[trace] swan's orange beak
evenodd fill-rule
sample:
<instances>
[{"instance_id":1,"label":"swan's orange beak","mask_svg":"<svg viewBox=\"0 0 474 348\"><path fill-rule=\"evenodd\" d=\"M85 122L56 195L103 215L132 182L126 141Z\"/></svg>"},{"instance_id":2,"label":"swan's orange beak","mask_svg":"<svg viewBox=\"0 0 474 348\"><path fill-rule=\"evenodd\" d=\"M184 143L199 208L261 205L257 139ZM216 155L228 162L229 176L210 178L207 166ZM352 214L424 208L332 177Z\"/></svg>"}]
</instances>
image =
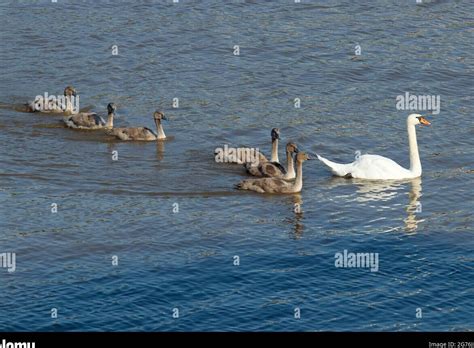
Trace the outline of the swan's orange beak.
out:
<instances>
[{"instance_id":1,"label":"swan's orange beak","mask_svg":"<svg viewBox=\"0 0 474 348\"><path fill-rule=\"evenodd\" d=\"M419 117L419 120L422 125L427 125L427 126L431 125L431 123L423 117Z\"/></svg>"}]
</instances>

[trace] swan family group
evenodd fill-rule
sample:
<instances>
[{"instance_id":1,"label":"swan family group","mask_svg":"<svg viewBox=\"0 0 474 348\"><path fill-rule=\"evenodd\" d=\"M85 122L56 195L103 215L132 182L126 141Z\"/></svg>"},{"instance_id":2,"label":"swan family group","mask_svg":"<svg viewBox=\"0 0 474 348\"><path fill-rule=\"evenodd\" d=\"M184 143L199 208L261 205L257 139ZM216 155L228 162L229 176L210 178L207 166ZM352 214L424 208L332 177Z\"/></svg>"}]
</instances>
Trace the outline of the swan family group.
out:
<instances>
[{"instance_id":1,"label":"swan family group","mask_svg":"<svg viewBox=\"0 0 474 348\"><path fill-rule=\"evenodd\" d=\"M257 178L244 180L235 186L237 189L254 191L261 193L296 193L301 191L303 186L303 162L310 159L307 153L299 151L296 143L290 142L286 145L286 156L287 164L286 168L280 164L278 154L278 143L280 139L280 132L278 128L272 128L271 133L272 150L270 161L260 152L256 153L257 161L247 159L242 156L237 156L231 160L224 161L243 164L248 174ZM54 101L48 104L43 110L39 110L34 101L26 104L28 111L33 112L37 111L55 113L69 113L63 119L65 125L69 128L83 130L96 130L103 129L107 135L111 135L122 141L153 141L166 139L162 124L166 117L161 111L155 111L153 117L156 127L156 131L146 127L114 127L115 104L111 103L107 105L108 116L106 121L95 112L85 112L73 111L71 98L77 96L74 87L69 86L64 89L64 99L60 101ZM381 156L368 154L357 156L354 162L346 164L335 163L319 155L316 157L331 170L332 174L340 177L373 180L399 180L415 178L421 176L422 170L417 143L415 125L431 125L424 117L418 114L410 114L407 118L407 128L409 145L410 165L409 169L404 168L391 159Z\"/></svg>"}]
</instances>

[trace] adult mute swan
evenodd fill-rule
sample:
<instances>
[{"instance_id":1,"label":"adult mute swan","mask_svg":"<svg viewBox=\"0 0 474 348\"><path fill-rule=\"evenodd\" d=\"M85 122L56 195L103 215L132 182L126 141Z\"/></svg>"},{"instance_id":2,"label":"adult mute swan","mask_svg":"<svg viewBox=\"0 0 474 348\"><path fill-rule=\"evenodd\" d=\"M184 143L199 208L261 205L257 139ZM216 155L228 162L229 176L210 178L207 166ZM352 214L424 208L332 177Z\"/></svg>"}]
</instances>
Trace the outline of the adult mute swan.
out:
<instances>
[{"instance_id":1,"label":"adult mute swan","mask_svg":"<svg viewBox=\"0 0 474 348\"><path fill-rule=\"evenodd\" d=\"M317 156L319 160L329 167L334 175L350 178L355 178L375 180L394 180L415 178L421 176L422 172L422 168L417 143L415 126L419 124L426 125L431 125L424 117L418 114L410 114L407 118L407 128L409 144L410 164L410 168L408 169L402 167L391 159L382 156L374 155L364 155L358 156L354 162L347 164L341 164L333 162L321 156Z\"/></svg>"}]
</instances>

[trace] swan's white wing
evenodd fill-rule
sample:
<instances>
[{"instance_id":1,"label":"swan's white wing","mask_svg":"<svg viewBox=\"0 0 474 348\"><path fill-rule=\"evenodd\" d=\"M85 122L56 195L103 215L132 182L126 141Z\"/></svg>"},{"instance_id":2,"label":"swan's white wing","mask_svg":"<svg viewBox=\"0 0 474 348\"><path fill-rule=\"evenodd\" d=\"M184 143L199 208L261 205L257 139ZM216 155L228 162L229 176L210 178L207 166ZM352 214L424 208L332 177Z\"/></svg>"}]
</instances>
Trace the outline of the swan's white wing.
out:
<instances>
[{"instance_id":1,"label":"swan's white wing","mask_svg":"<svg viewBox=\"0 0 474 348\"><path fill-rule=\"evenodd\" d=\"M350 174L353 178L370 179L403 179L411 176L411 172L408 170L402 167L394 161L385 157L377 155L362 155L351 164Z\"/></svg>"}]
</instances>

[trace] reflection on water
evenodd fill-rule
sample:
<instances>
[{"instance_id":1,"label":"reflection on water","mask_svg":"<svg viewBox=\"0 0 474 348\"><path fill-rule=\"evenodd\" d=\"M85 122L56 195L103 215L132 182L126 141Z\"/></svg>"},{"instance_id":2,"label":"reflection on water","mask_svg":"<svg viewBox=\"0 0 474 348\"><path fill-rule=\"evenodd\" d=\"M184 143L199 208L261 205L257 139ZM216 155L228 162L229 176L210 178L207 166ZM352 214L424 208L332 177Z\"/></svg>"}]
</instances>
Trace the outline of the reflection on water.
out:
<instances>
[{"instance_id":1,"label":"reflection on water","mask_svg":"<svg viewBox=\"0 0 474 348\"><path fill-rule=\"evenodd\" d=\"M358 188L358 195L357 202L378 201L388 201L394 198L399 193L397 192L405 186L403 182L384 181L364 182L364 181L355 179L354 182Z\"/></svg>"},{"instance_id":2,"label":"reflection on water","mask_svg":"<svg viewBox=\"0 0 474 348\"><path fill-rule=\"evenodd\" d=\"M165 147L165 142L163 141L157 141L157 146L156 144L157 152L157 159L158 161L162 161L164 159Z\"/></svg>"},{"instance_id":3,"label":"reflection on water","mask_svg":"<svg viewBox=\"0 0 474 348\"><path fill-rule=\"evenodd\" d=\"M304 217L303 202L302 197L300 193L297 193L290 196L292 197L288 200L289 204L292 204L292 209L294 213L294 217L288 219L288 222L294 226L290 234L290 238L294 239L298 239L302 237L304 229L304 225L302 221Z\"/></svg>"},{"instance_id":4,"label":"reflection on water","mask_svg":"<svg viewBox=\"0 0 474 348\"><path fill-rule=\"evenodd\" d=\"M406 208L406 211L408 215L406 219L404 220L405 224L405 231L409 233L415 233L418 227L418 223L423 221L425 221L421 219L417 219L417 214L422 213L422 205L420 200L422 188L421 183L421 178L411 179L411 189L409 193L409 202Z\"/></svg>"},{"instance_id":5,"label":"reflection on water","mask_svg":"<svg viewBox=\"0 0 474 348\"><path fill-rule=\"evenodd\" d=\"M331 177L324 185L332 189L342 186L351 185L356 185L357 189L357 194L355 198L355 202L364 203L372 201L388 201L396 197L399 190L403 189L405 184L410 181L385 181L371 180L353 179L349 179L338 177Z\"/></svg>"},{"instance_id":6,"label":"reflection on water","mask_svg":"<svg viewBox=\"0 0 474 348\"><path fill-rule=\"evenodd\" d=\"M106 142L107 146L108 153L110 153L112 157L113 160L118 160L118 153L114 152L114 151L118 151L118 149L117 145L123 142L111 136L106 136L102 137L101 138L102 134L98 132L93 132L96 134L100 137L98 140ZM161 162L164 158L165 152L165 142L167 141L158 140L160 141L155 141L156 145L156 159ZM136 144L141 144L141 142L133 142ZM146 141L145 144L147 143Z\"/></svg>"},{"instance_id":7,"label":"reflection on water","mask_svg":"<svg viewBox=\"0 0 474 348\"><path fill-rule=\"evenodd\" d=\"M333 189L341 186L354 185L357 187L356 196L353 200L359 203L365 203L373 201L388 201L393 199L406 188L410 187L409 196L409 201L405 209L408 215L404 220L405 224L405 230L410 233L414 233L418 227L418 223L425 220L417 219L417 214L422 213L422 205L420 200L422 188L421 183L421 178L417 178L405 180L393 181L373 181L357 179L348 179L337 177L332 177L325 183L327 187ZM349 199L348 195L345 199Z\"/></svg>"},{"instance_id":8,"label":"reflection on water","mask_svg":"<svg viewBox=\"0 0 474 348\"><path fill-rule=\"evenodd\" d=\"M117 151L117 148L116 143L111 142L107 144L108 153L112 154L113 155L116 153L113 151Z\"/></svg>"}]
</instances>

